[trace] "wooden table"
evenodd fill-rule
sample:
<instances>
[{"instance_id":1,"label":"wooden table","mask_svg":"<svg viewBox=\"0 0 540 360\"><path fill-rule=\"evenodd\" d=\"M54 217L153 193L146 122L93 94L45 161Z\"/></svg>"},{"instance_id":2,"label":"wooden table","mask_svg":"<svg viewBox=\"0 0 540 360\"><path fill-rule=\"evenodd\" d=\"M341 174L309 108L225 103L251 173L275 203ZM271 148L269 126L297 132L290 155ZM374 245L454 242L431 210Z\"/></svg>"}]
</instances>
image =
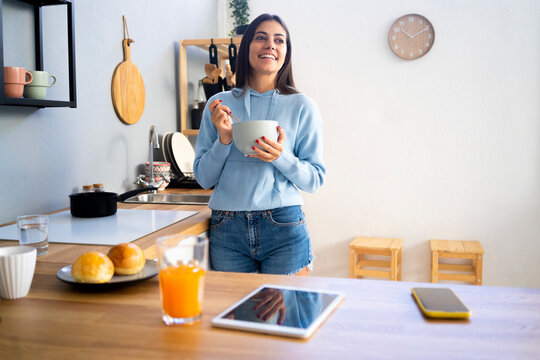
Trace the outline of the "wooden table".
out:
<instances>
[{"instance_id":1,"label":"wooden table","mask_svg":"<svg viewBox=\"0 0 540 360\"><path fill-rule=\"evenodd\" d=\"M50 254L39 259L29 296L15 300L0 300L0 359L168 359L408 359L531 359L540 357L540 289L415 283L333 278L284 276L209 272L207 276L203 317L201 323L191 326L166 326L161 319L158 277L125 287L99 292L84 291L56 279L55 274L62 267L69 264L82 252L101 247L88 245L51 244ZM210 327L211 318L263 283L292 285L345 292L347 298L308 341ZM473 312L469 321L428 320L421 315L410 293L412 286L450 286ZM202 214L135 241L149 253L157 236L173 232L197 231L207 225L209 211L203 209ZM148 208L150 205L121 205ZM3 242L0 246L13 245L13 242Z\"/></svg>"},{"instance_id":2,"label":"wooden table","mask_svg":"<svg viewBox=\"0 0 540 360\"><path fill-rule=\"evenodd\" d=\"M422 317L410 294L410 287L435 285L385 281L208 272L206 283L203 320L198 324L186 327L176 326L168 327L162 321L157 277L127 287L101 292L83 292L56 279L55 274L65 263L38 262L30 293L27 297L16 300L0 300L0 354L2 359L88 358L99 359L164 359L168 358L235 359L537 359L540 353L540 289L481 287L458 285L451 286L473 312L469 321L428 320ZM211 318L255 288L264 283L283 284L342 291L346 294L346 299L314 335L309 340L298 340L210 327Z\"/></svg>"}]
</instances>

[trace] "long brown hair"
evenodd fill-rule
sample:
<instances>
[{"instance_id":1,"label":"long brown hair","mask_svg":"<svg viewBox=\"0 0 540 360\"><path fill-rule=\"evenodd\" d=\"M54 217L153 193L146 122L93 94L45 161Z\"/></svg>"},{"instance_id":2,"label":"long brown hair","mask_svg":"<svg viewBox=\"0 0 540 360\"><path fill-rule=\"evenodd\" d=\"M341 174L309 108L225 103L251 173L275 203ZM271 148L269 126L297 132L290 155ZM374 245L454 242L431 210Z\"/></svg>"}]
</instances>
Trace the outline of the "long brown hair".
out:
<instances>
[{"instance_id":1,"label":"long brown hair","mask_svg":"<svg viewBox=\"0 0 540 360\"><path fill-rule=\"evenodd\" d=\"M289 31L283 20L278 15L262 14L252 21L244 33L241 42L238 57L236 73L236 87L246 90L249 83L249 78L251 74L251 66L249 60L249 54L250 46L256 30L260 23L267 21L276 21L283 27L286 33L286 40L287 50L284 62L277 75L275 87L281 94L292 94L300 92L295 87L292 72L292 66L291 61L292 49Z\"/></svg>"}]
</instances>

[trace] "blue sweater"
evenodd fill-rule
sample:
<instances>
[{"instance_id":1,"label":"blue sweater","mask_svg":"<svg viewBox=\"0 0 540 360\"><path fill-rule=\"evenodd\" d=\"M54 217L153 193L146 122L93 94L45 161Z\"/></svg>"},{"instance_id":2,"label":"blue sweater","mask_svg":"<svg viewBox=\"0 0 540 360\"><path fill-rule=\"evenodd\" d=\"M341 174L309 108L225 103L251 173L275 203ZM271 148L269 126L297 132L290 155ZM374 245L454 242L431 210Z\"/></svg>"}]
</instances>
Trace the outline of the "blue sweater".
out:
<instances>
[{"instance_id":1,"label":"blue sweater","mask_svg":"<svg viewBox=\"0 0 540 360\"><path fill-rule=\"evenodd\" d=\"M208 106L204 109L200 130L197 140L194 167L194 176L203 188L215 187L208 205L213 210L246 211L265 210L294 205L303 205L303 199L298 189L312 193L322 186L326 175L326 170L323 160L322 120L316 104L304 94L281 95L275 90L259 93L249 87L241 97L242 90L236 88L231 91L221 92L210 98L206 104L220 98L223 104L229 107L232 113L242 121L261 119L276 120L283 129L286 137L283 151L279 158L269 163L256 158L245 157L233 144L225 145L221 143L216 129L211 120L211 116Z\"/></svg>"}]
</instances>

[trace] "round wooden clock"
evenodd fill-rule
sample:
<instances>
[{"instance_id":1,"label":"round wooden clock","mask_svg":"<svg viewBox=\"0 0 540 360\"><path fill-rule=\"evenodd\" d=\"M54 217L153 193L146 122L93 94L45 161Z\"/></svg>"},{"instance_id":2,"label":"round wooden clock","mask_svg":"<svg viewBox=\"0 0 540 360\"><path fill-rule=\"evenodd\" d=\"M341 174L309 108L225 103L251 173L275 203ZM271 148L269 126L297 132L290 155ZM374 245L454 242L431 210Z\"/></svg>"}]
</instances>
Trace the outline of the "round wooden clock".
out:
<instances>
[{"instance_id":1,"label":"round wooden clock","mask_svg":"<svg viewBox=\"0 0 540 360\"><path fill-rule=\"evenodd\" d=\"M389 45L394 53L401 58L408 60L413 60L423 56L430 51L434 42L435 36L433 27L429 20L422 16L417 14L407 14L397 19L392 25L389 31L388 36Z\"/></svg>"}]
</instances>

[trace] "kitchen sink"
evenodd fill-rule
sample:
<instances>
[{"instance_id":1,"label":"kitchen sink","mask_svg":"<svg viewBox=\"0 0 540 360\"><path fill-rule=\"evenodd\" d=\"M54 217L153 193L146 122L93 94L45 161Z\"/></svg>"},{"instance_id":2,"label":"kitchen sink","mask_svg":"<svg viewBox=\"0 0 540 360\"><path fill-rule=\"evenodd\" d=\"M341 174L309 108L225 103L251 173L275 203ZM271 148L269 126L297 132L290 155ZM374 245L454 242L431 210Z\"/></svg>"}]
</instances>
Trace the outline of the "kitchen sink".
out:
<instances>
[{"instance_id":1,"label":"kitchen sink","mask_svg":"<svg viewBox=\"0 0 540 360\"><path fill-rule=\"evenodd\" d=\"M126 203L141 203L164 204L193 205L207 205L211 195L197 194L192 194L170 193L165 194L155 193L157 194L150 193L145 194L140 194L129 198L124 201Z\"/></svg>"}]
</instances>

